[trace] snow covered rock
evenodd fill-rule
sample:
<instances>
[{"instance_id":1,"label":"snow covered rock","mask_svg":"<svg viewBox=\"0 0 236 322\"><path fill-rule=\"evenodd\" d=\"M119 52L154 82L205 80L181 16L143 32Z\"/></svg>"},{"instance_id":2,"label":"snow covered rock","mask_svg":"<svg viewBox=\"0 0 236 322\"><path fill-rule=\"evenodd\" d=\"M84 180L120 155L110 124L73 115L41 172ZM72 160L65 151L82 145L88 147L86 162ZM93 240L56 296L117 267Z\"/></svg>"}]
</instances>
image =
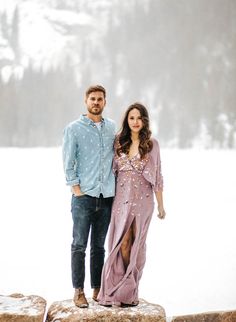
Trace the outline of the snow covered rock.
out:
<instances>
[{"instance_id":1,"label":"snow covered rock","mask_svg":"<svg viewBox=\"0 0 236 322\"><path fill-rule=\"evenodd\" d=\"M171 320L171 322L235 322L236 320L236 311L221 311L217 312L210 312L195 314L182 316L174 317Z\"/></svg>"},{"instance_id":2,"label":"snow covered rock","mask_svg":"<svg viewBox=\"0 0 236 322\"><path fill-rule=\"evenodd\" d=\"M42 298L38 296L33 295L27 296L20 294L11 294L13 295L6 296L0 295L0 322L8 322L12 321L17 322L43 322L46 308L46 301Z\"/></svg>"},{"instance_id":3,"label":"snow covered rock","mask_svg":"<svg viewBox=\"0 0 236 322\"><path fill-rule=\"evenodd\" d=\"M142 322L165 322L165 312L163 308L159 305L155 304L151 304L143 300L140 300L140 304L138 306L130 308L122 308L114 306L112 308L108 308L101 306L92 300L88 299L89 303L89 309L81 309L75 306L72 300L67 300L58 302L54 302L49 308L47 316L46 322L76 322L80 321L93 322L119 322L117 321L126 322L133 322L137 321Z\"/></svg>"}]
</instances>

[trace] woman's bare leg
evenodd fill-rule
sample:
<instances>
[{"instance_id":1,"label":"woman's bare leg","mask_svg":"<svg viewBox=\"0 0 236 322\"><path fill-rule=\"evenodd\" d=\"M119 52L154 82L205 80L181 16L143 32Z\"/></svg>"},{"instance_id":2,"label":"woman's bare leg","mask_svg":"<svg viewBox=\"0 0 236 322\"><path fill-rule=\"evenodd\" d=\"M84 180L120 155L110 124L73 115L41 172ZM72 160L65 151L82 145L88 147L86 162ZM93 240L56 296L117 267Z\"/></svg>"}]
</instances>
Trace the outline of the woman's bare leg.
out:
<instances>
[{"instance_id":1,"label":"woman's bare leg","mask_svg":"<svg viewBox=\"0 0 236 322\"><path fill-rule=\"evenodd\" d=\"M129 264L130 260L130 255L132 246L135 236L136 227L135 226L135 222L134 220L131 226L125 235L122 241L121 246L121 253L124 264L125 270L126 270Z\"/></svg>"}]
</instances>

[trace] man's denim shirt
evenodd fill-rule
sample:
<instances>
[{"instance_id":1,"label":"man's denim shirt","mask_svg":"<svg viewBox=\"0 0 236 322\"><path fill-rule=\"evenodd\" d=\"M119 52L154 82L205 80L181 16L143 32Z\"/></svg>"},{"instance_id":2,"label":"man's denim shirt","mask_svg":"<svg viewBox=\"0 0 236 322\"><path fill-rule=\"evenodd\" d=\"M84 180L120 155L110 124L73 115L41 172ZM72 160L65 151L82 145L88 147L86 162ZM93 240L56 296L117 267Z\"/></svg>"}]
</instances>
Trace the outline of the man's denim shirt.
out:
<instances>
[{"instance_id":1,"label":"man's denim shirt","mask_svg":"<svg viewBox=\"0 0 236 322\"><path fill-rule=\"evenodd\" d=\"M67 185L72 186L79 184L82 192L83 193L93 197L99 197L101 193L104 198L111 197L115 195L115 178L112 170L113 150L113 146L115 135L115 123L109 119L102 119L100 129L98 129L94 122L82 114L79 119L71 123L64 129L63 146L63 162Z\"/></svg>"}]
</instances>

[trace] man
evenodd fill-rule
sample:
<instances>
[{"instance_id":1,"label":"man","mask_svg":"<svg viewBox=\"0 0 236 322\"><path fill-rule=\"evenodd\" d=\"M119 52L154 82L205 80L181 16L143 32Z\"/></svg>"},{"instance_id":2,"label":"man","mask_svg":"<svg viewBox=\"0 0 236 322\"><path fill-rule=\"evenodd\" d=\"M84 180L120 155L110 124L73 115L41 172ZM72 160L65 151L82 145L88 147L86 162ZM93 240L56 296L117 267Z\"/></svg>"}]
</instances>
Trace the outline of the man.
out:
<instances>
[{"instance_id":1,"label":"man","mask_svg":"<svg viewBox=\"0 0 236 322\"><path fill-rule=\"evenodd\" d=\"M96 301L100 288L102 267L103 269L105 251L104 246L106 236L110 220L112 202L115 191L115 179L112 171L113 145L115 134L115 125L113 121L102 117L102 113L106 103L106 91L101 85L88 87L85 97L85 103L87 107L87 114L81 115L79 119L69 124L64 130L63 147L63 159L67 185L71 186L72 194L71 208L73 223L73 239L71 248L72 283L75 290L74 297L74 301L75 305L81 308L88 308L88 303L84 291L85 267L85 258L89 232L91 233L90 250L90 270L91 286L93 289L93 294L92 298Z\"/></svg>"}]
</instances>

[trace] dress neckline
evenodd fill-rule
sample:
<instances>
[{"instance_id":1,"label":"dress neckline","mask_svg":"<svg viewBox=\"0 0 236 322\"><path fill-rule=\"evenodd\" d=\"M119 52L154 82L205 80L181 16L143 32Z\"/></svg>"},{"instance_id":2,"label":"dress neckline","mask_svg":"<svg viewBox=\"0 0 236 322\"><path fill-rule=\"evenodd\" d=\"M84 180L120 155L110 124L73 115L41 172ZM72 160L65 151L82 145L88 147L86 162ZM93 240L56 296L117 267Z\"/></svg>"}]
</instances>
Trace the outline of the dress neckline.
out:
<instances>
[{"instance_id":1,"label":"dress neckline","mask_svg":"<svg viewBox=\"0 0 236 322\"><path fill-rule=\"evenodd\" d=\"M129 156L128 154L127 156L128 160L130 161L138 156L139 156L139 152L137 152L134 156L130 157Z\"/></svg>"}]
</instances>

